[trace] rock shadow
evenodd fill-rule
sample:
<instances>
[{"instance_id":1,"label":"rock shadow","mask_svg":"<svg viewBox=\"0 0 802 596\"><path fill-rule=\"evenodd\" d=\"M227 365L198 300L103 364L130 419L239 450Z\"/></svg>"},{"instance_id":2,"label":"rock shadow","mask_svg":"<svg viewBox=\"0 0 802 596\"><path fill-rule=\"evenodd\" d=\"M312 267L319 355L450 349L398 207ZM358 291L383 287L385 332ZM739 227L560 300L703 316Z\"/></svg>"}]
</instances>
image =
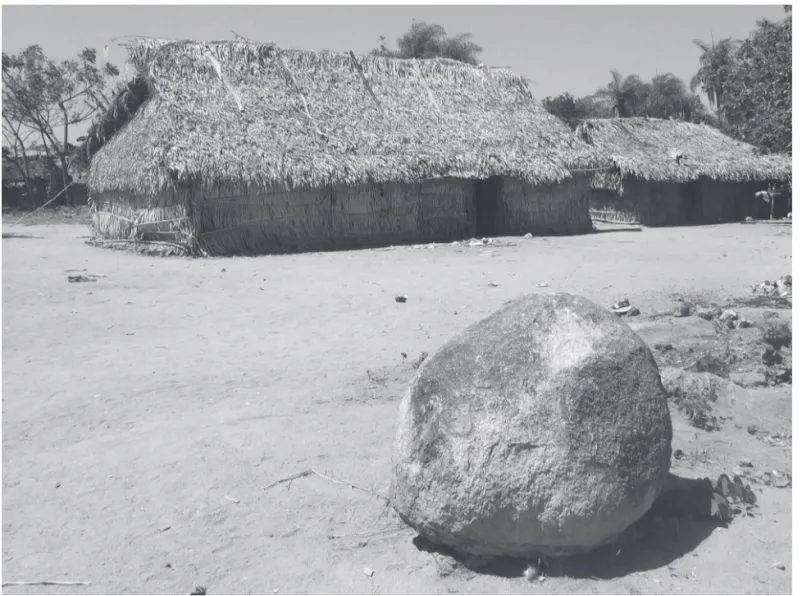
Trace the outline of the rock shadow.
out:
<instances>
[{"instance_id":1,"label":"rock shadow","mask_svg":"<svg viewBox=\"0 0 802 596\"><path fill-rule=\"evenodd\" d=\"M669 474L666 485L650 510L612 543L585 554L566 557L545 557L534 560L506 557L475 557L462 555L450 549L434 545L420 536L413 539L413 544L420 550L452 557L465 567L476 573L507 578L523 577L528 566L535 565L539 574L554 577L565 577L579 579L611 579L624 577L636 572L644 572L663 567L693 551L719 527L727 527L727 523L711 515L711 505L713 501L712 486L707 479L688 479Z\"/></svg>"}]
</instances>

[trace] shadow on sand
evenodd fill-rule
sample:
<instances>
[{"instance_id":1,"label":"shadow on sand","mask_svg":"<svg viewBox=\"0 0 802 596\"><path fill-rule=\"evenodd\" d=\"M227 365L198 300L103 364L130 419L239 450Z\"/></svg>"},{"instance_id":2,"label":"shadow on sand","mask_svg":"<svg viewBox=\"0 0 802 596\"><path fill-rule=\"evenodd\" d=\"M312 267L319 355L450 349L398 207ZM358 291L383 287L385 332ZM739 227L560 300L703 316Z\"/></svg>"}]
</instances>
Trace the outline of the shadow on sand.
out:
<instances>
[{"instance_id":1,"label":"shadow on sand","mask_svg":"<svg viewBox=\"0 0 802 596\"><path fill-rule=\"evenodd\" d=\"M2 239L42 239L45 237L39 236L28 235L26 234L8 233L2 232Z\"/></svg>"},{"instance_id":2,"label":"shadow on sand","mask_svg":"<svg viewBox=\"0 0 802 596\"><path fill-rule=\"evenodd\" d=\"M643 572L663 567L693 551L719 527L726 527L725 523L711 516L712 491L710 484L703 479L685 479L670 474L665 487L649 512L629 528L612 543L586 554L569 557L551 557L533 561L511 558L464 557L448 549L433 545L421 537L413 538L413 544L420 550L452 557L475 573L510 578L523 576L528 564L537 562L540 573L554 577L606 579L620 578L636 572Z\"/></svg>"},{"instance_id":3,"label":"shadow on sand","mask_svg":"<svg viewBox=\"0 0 802 596\"><path fill-rule=\"evenodd\" d=\"M592 231L592 234L617 233L636 232L642 232L644 228L640 227L625 227L621 227L611 228L607 228L599 229L597 228Z\"/></svg>"}]
</instances>

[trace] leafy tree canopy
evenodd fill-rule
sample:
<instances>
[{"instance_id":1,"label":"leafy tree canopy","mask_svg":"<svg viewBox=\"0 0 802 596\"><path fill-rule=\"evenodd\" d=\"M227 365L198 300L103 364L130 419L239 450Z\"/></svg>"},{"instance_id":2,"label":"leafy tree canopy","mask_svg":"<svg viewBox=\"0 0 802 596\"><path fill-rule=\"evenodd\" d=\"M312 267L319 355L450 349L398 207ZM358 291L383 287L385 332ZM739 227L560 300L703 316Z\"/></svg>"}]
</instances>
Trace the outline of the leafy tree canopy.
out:
<instances>
[{"instance_id":1,"label":"leafy tree canopy","mask_svg":"<svg viewBox=\"0 0 802 596\"><path fill-rule=\"evenodd\" d=\"M371 52L376 55L406 59L446 58L470 64L478 64L478 54L482 53L482 48L472 41L472 34L465 33L449 37L443 27L439 25L413 20L409 30L397 40L397 49L390 49L384 36L379 37L379 48Z\"/></svg>"},{"instance_id":2,"label":"leafy tree canopy","mask_svg":"<svg viewBox=\"0 0 802 596\"><path fill-rule=\"evenodd\" d=\"M47 57L38 45L33 45L16 54L2 53L3 146L5 156L12 161L25 178L29 179L26 152L32 143L40 144L51 162L60 162L66 186L68 165L67 158L73 147L68 141L70 126L91 119L96 112L109 107L109 100L105 93L106 81L111 77L120 75L118 69L110 64L98 65L96 50L85 48L76 58L57 63Z\"/></svg>"},{"instance_id":3,"label":"leafy tree canopy","mask_svg":"<svg viewBox=\"0 0 802 596\"><path fill-rule=\"evenodd\" d=\"M791 152L792 144L792 17L790 13L781 22L759 21L757 29L743 42L735 53L723 87L724 96L721 110L727 132L768 152Z\"/></svg>"}]
</instances>

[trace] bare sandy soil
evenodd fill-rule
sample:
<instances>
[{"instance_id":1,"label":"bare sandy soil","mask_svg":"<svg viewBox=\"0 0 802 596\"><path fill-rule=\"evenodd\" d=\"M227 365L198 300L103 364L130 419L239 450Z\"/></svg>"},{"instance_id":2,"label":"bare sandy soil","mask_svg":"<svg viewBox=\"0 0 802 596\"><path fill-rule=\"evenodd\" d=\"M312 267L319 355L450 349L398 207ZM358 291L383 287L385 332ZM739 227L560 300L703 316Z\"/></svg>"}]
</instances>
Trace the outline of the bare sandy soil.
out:
<instances>
[{"instance_id":1,"label":"bare sandy soil","mask_svg":"<svg viewBox=\"0 0 802 596\"><path fill-rule=\"evenodd\" d=\"M639 324L669 319L678 295L719 301L748 296L750 285L791 272L791 227L734 225L616 232L564 238L503 239L484 247L401 248L274 257L197 260L149 257L85 246L86 228L74 225L18 226L4 231L36 237L3 239L3 581L92 581L89 587L4 587L6 593L187 593L202 585L211 593L682 593L791 593L791 488L757 487L757 516L737 518L726 528L682 518L649 524L642 539L589 559L585 568L530 583L514 568L508 573L477 573L413 546L414 533L402 526L379 498L311 475L264 491L274 481L308 469L382 493L387 491L398 401L421 353L432 352L453 333L527 291L577 292L606 306L626 297L642 311ZM787 386L744 391L715 407L727 408L721 431L707 432L692 428L683 414L674 411L675 447L685 452L672 471L682 477L717 477L748 456L757 472L791 469L791 448L766 444L762 431L791 433L791 389ZM91 283L67 283L70 268L106 276ZM748 435L747 424L757 424L762 433ZM410 297L403 305L393 299L401 293Z\"/></svg>"}]
</instances>

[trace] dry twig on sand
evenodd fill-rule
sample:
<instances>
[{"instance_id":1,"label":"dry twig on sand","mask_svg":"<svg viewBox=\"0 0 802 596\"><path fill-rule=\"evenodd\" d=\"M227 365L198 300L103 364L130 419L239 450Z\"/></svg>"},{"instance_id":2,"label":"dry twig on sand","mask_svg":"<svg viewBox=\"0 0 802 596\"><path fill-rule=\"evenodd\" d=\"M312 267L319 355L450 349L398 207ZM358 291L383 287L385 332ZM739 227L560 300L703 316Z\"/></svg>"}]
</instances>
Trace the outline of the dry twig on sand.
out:
<instances>
[{"instance_id":1,"label":"dry twig on sand","mask_svg":"<svg viewBox=\"0 0 802 596\"><path fill-rule=\"evenodd\" d=\"M288 477L280 479L263 488L263 490L268 490L280 484L289 483L297 479L313 475L317 476L332 483L346 486L366 493L377 497L389 504L389 499L385 496L372 490L363 488L348 482L335 479L320 473L313 469L308 469Z\"/></svg>"},{"instance_id":2,"label":"dry twig on sand","mask_svg":"<svg viewBox=\"0 0 802 596\"><path fill-rule=\"evenodd\" d=\"M3 582L1 587L14 586L37 586L41 585L64 586L86 586L91 585L92 582L84 581L54 581L44 580L42 581L19 581Z\"/></svg>"}]
</instances>

